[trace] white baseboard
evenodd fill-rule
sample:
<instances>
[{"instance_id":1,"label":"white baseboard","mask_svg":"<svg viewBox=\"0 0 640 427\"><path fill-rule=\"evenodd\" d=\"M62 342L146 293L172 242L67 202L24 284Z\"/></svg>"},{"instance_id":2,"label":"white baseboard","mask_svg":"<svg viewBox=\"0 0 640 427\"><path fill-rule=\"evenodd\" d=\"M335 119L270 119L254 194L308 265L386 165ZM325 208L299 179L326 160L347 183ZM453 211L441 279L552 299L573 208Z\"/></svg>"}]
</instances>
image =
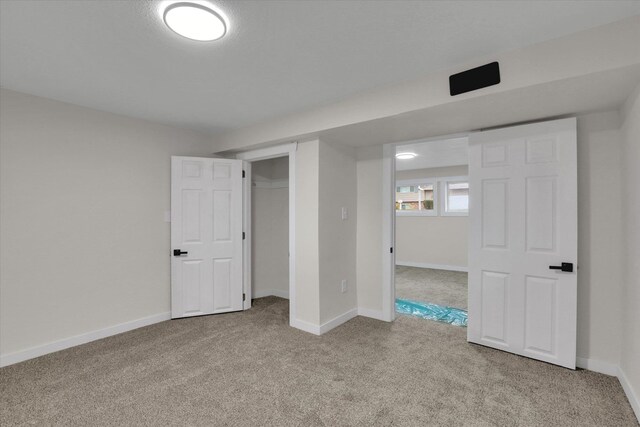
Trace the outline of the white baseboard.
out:
<instances>
[{"instance_id":1,"label":"white baseboard","mask_svg":"<svg viewBox=\"0 0 640 427\"><path fill-rule=\"evenodd\" d=\"M297 319L290 319L290 326L315 335L320 335L320 326L304 321Z\"/></svg>"},{"instance_id":2,"label":"white baseboard","mask_svg":"<svg viewBox=\"0 0 640 427\"><path fill-rule=\"evenodd\" d=\"M358 309L354 308L320 325L316 325L308 322L297 319L290 319L290 326L317 335L321 335L352 319L358 315Z\"/></svg>"},{"instance_id":3,"label":"white baseboard","mask_svg":"<svg viewBox=\"0 0 640 427\"><path fill-rule=\"evenodd\" d=\"M357 308L354 308L336 317L331 320L320 325L320 334L323 334L348 321L357 316L358 312Z\"/></svg>"},{"instance_id":4,"label":"white baseboard","mask_svg":"<svg viewBox=\"0 0 640 427\"><path fill-rule=\"evenodd\" d=\"M270 296L275 296L286 299L289 299L289 291L287 290L267 289L269 290L263 290L254 292L252 296L252 298L260 298Z\"/></svg>"},{"instance_id":5,"label":"white baseboard","mask_svg":"<svg viewBox=\"0 0 640 427\"><path fill-rule=\"evenodd\" d=\"M442 270L455 271L464 272L468 272L468 267L460 266L448 265L436 264L424 263L405 261L396 261L396 266L403 266L423 268Z\"/></svg>"},{"instance_id":6,"label":"white baseboard","mask_svg":"<svg viewBox=\"0 0 640 427\"><path fill-rule=\"evenodd\" d=\"M578 357L576 359L576 366L580 368L612 376L617 376L619 372L618 365L598 360Z\"/></svg>"},{"instance_id":7,"label":"white baseboard","mask_svg":"<svg viewBox=\"0 0 640 427\"><path fill-rule=\"evenodd\" d=\"M0 367L3 367L41 356L100 339L115 335L142 327L171 319L170 312L166 312L119 324L98 330L74 336L12 353L0 355Z\"/></svg>"},{"instance_id":8,"label":"white baseboard","mask_svg":"<svg viewBox=\"0 0 640 427\"><path fill-rule=\"evenodd\" d=\"M385 321L382 311L374 310L366 308L360 307L358 309L358 315L371 318L378 320Z\"/></svg>"},{"instance_id":9,"label":"white baseboard","mask_svg":"<svg viewBox=\"0 0 640 427\"><path fill-rule=\"evenodd\" d=\"M577 357L576 360L576 366L580 368L608 375L617 377L630 403L638 421L640 421L640 400L638 395L628 380L623 370L618 365L593 359Z\"/></svg>"},{"instance_id":10,"label":"white baseboard","mask_svg":"<svg viewBox=\"0 0 640 427\"><path fill-rule=\"evenodd\" d=\"M638 421L640 422L640 401L639 396L630 383L627 378L622 368L618 368L618 378L628 399Z\"/></svg>"}]
</instances>

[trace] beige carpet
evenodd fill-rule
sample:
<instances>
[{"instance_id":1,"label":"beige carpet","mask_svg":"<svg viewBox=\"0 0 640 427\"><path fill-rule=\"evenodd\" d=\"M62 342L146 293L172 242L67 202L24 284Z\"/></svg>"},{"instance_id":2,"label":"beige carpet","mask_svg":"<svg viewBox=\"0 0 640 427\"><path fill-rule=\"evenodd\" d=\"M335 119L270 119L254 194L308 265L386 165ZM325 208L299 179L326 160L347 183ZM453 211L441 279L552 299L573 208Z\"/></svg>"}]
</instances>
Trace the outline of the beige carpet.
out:
<instances>
[{"instance_id":1,"label":"beige carpet","mask_svg":"<svg viewBox=\"0 0 640 427\"><path fill-rule=\"evenodd\" d=\"M396 297L413 300L429 302L430 303L463 309L467 310L467 285L468 281L466 272L461 272L412 267L402 266L396 266L395 274L396 292Z\"/></svg>"},{"instance_id":2,"label":"beige carpet","mask_svg":"<svg viewBox=\"0 0 640 427\"><path fill-rule=\"evenodd\" d=\"M169 321L0 369L0 426L23 424L69 425L190 425L367 426L371 425L562 426L637 426L636 420L616 378L585 371L573 371L466 343L466 329L404 316L391 324L358 317L320 337L287 327L288 301L272 297L256 300L254 308L247 312Z\"/></svg>"}]
</instances>

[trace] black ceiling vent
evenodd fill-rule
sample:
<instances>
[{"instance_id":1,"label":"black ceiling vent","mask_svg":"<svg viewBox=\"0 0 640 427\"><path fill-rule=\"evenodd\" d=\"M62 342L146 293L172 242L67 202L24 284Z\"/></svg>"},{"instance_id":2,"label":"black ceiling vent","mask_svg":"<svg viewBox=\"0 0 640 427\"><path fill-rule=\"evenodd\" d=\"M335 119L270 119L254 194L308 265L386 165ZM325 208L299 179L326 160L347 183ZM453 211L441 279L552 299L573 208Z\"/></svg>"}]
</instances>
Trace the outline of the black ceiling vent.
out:
<instances>
[{"instance_id":1,"label":"black ceiling vent","mask_svg":"<svg viewBox=\"0 0 640 427\"><path fill-rule=\"evenodd\" d=\"M481 66L452 75L449 77L450 89L450 95L453 96L490 86L495 85L500 83L500 75L498 62L494 62Z\"/></svg>"}]
</instances>

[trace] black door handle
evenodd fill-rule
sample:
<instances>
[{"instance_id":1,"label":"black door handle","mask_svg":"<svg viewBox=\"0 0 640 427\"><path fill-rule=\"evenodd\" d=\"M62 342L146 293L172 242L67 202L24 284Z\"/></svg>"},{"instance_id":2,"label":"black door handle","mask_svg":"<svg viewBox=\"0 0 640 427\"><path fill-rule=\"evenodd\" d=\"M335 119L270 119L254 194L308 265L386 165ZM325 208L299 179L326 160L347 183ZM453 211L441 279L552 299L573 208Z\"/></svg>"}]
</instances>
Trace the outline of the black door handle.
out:
<instances>
[{"instance_id":1,"label":"black door handle","mask_svg":"<svg viewBox=\"0 0 640 427\"><path fill-rule=\"evenodd\" d=\"M174 249L173 251L173 255L176 256L180 256L184 254L188 254L188 252L186 251L182 251L179 249Z\"/></svg>"},{"instance_id":2,"label":"black door handle","mask_svg":"<svg viewBox=\"0 0 640 427\"><path fill-rule=\"evenodd\" d=\"M560 266L549 266L549 269L554 270L560 270L564 272L573 272L573 263L562 262Z\"/></svg>"}]
</instances>

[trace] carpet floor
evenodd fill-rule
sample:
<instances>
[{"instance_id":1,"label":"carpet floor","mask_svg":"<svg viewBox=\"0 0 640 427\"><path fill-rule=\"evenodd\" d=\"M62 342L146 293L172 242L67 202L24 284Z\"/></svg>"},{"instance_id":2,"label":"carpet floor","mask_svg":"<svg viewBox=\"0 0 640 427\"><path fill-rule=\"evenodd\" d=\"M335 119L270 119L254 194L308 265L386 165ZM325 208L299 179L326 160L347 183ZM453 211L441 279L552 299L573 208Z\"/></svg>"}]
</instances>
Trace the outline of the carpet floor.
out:
<instances>
[{"instance_id":1,"label":"carpet floor","mask_svg":"<svg viewBox=\"0 0 640 427\"><path fill-rule=\"evenodd\" d=\"M467 310L467 285L468 281L466 272L461 272L402 266L396 266L395 274L396 292L396 297L406 299L429 302L430 303L463 309Z\"/></svg>"},{"instance_id":2,"label":"carpet floor","mask_svg":"<svg viewBox=\"0 0 640 427\"><path fill-rule=\"evenodd\" d=\"M273 296L254 301L254 308L245 312L167 321L0 369L0 425L92 425L346 426L395 425L536 426L637 426L633 412L616 378L587 371L573 371L465 342L466 329L401 315L393 324L359 316L320 337L288 327L288 301Z\"/></svg>"}]
</instances>

